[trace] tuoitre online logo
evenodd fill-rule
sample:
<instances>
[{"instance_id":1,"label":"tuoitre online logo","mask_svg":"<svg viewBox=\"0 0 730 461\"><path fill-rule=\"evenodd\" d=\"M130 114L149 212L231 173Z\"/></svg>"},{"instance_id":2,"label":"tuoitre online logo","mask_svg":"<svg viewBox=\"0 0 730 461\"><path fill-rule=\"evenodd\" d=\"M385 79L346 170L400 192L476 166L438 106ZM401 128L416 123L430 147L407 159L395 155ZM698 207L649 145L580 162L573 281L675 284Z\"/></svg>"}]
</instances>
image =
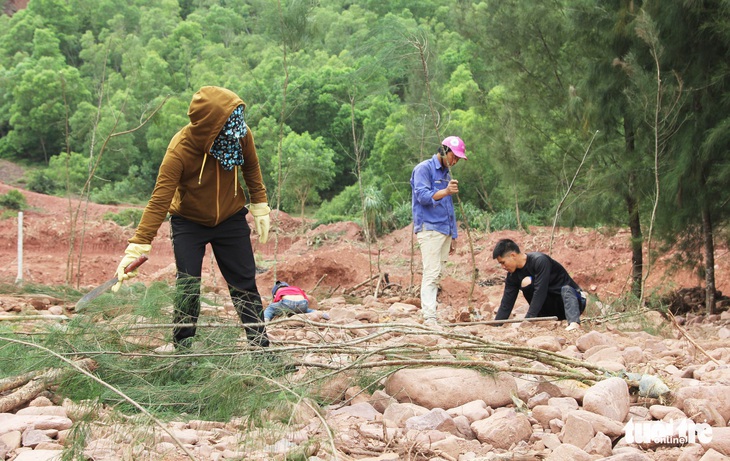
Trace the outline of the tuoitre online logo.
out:
<instances>
[{"instance_id":1,"label":"tuoitre online logo","mask_svg":"<svg viewBox=\"0 0 730 461\"><path fill-rule=\"evenodd\" d=\"M684 417L684 419L664 421L642 421L634 422L632 418L624 427L625 439L626 443L647 444L652 443L656 444L677 445L683 445L693 443L699 443L704 444L709 443L712 439L712 427L706 423L697 423L690 419Z\"/></svg>"}]
</instances>

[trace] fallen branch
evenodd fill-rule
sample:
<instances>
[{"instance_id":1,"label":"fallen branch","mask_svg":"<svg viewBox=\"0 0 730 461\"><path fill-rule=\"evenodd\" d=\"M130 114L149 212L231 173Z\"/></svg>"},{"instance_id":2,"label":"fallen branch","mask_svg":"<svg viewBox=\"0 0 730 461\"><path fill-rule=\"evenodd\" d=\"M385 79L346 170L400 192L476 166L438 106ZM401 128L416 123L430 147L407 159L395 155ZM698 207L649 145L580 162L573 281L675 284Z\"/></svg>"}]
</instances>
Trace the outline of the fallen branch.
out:
<instances>
[{"instance_id":1,"label":"fallen branch","mask_svg":"<svg viewBox=\"0 0 730 461\"><path fill-rule=\"evenodd\" d=\"M12 389L14 389L24 385L42 373L41 371L32 371L24 374L12 377L5 378L0 381L0 394Z\"/></svg>"},{"instance_id":2,"label":"fallen branch","mask_svg":"<svg viewBox=\"0 0 730 461\"><path fill-rule=\"evenodd\" d=\"M537 317L531 318L511 319L499 320L483 321L467 322L463 322L444 324L441 326L448 327L456 326L479 325L500 325L506 323L532 323L546 321L557 321L559 320L555 315L550 317Z\"/></svg>"},{"instance_id":3,"label":"fallen branch","mask_svg":"<svg viewBox=\"0 0 730 461\"><path fill-rule=\"evenodd\" d=\"M386 274L380 273L378 278L378 282L377 282L374 294L374 298L376 299L378 298L378 294L380 289L381 283L383 280L384 276L388 275Z\"/></svg>"},{"instance_id":4,"label":"fallen branch","mask_svg":"<svg viewBox=\"0 0 730 461\"><path fill-rule=\"evenodd\" d=\"M81 374L83 374L117 394L144 414L170 436L171 438L183 451L192 461L196 461L195 456L169 428L165 426L163 422L158 419L138 403L116 388L92 374L75 362L66 358L59 354L45 347L32 343L5 337L0 337L0 341L4 341L36 348L56 357L68 364ZM84 359L78 362L82 363L87 360L95 364L92 359ZM0 409L0 413L4 412Z\"/></svg>"},{"instance_id":5,"label":"fallen branch","mask_svg":"<svg viewBox=\"0 0 730 461\"><path fill-rule=\"evenodd\" d=\"M53 368L29 380L21 387L9 395L0 398L0 413L7 413L29 402L38 396L50 386L57 382L61 381L73 373L71 369ZM86 370L92 370L96 367L96 363L91 359L87 358L74 362L76 367ZM28 373L14 378L20 381L24 380Z\"/></svg>"},{"instance_id":6,"label":"fallen branch","mask_svg":"<svg viewBox=\"0 0 730 461\"><path fill-rule=\"evenodd\" d=\"M668 310L667 313L672 323L678 330L693 346L717 365L721 365L719 361L710 356L707 351L703 348L692 338L689 335L678 323L675 317L672 312Z\"/></svg>"},{"instance_id":7,"label":"fallen branch","mask_svg":"<svg viewBox=\"0 0 730 461\"><path fill-rule=\"evenodd\" d=\"M327 275L325 272L320 278L310 292L314 292L318 287L323 280Z\"/></svg>"},{"instance_id":8,"label":"fallen branch","mask_svg":"<svg viewBox=\"0 0 730 461\"><path fill-rule=\"evenodd\" d=\"M379 323L357 324L350 325L344 324L336 324L325 322L318 322L312 321L304 317L293 316L274 320L268 323L248 323L249 326L270 326L283 323L304 323L309 325L340 329L366 329L396 327L420 328L430 330L430 328L422 326L419 324L397 323ZM122 330L127 331L149 329L164 329L190 327L207 328L240 328L240 324L232 322L231 323L209 322L200 322L196 323L170 323L148 324L141 323L125 326ZM543 317L497 320L472 322L454 323L446 323L441 326L445 327L456 326L479 325L497 325L511 323L520 323L525 322L530 323L548 321L557 321L558 317L553 316L549 317ZM119 329L112 329L115 331L121 330Z\"/></svg>"},{"instance_id":9,"label":"fallen branch","mask_svg":"<svg viewBox=\"0 0 730 461\"><path fill-rule=\"evenodd\" d=\"M69 320L69 317L62 315L5 315L0 317L0 321L23 321L46 320L51 320L58 321Z\"/></svg>"},{"instance_id":10,"label":"fallen branch","mask_svg":"<svg viewBox=\"0 0 730 461\"><path fill-rule=\"evenodd\" d=\"M377 274L370 277L366 280L358 284L351 288L348 292L352 292L379 277L380 277L380 274Z\"/></svg>"}]
</instances>

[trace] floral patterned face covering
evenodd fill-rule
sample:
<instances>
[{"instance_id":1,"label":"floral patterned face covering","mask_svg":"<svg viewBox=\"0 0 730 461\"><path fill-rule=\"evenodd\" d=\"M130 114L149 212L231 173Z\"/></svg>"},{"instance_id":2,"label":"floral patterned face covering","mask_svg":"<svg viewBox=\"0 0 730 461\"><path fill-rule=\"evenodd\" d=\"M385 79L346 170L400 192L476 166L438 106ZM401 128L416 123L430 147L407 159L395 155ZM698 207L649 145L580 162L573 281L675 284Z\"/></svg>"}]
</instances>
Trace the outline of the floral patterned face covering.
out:
<instances>
[{"instance_id":1,"label":"floral patterned face covering","mask_svg":"<svg viewBox=\"0 0 730 461\"><path fill-rule=\"evenodd\" d=\"M217 159L223 168L228 171L232 170L236 166L243 165L244 161L240 141L247 134L247 126L243 117L243 110L244 106L240 105L232 113L224 125L221 131L211 146L210 153L213 157Z\"/></svg>"}]
</instances>

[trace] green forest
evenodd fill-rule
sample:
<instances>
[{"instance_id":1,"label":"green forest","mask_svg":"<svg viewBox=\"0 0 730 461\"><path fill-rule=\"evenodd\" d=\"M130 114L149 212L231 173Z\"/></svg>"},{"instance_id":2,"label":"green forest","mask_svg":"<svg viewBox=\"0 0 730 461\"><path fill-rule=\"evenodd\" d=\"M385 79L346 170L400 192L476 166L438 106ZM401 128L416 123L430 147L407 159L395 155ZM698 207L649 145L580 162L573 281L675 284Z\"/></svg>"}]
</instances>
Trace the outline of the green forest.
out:
<instances>
[{"instance_id":1,"label":"green forest","mask_svg":"<svg viewBox=\"0 0 730 461\"><path fill-rule=\"evenodd\" d=\"M435 153L441 139L453 134L465 140L468 158L452 171L460 183L459 218L474 228L485 230L547 226L623 227L631 229L634 291L639 292L648 245L672 244L682 249L688 263L697 265L714 292L713 260L718 239L726 240L730 175L730 3L726 0L487 0L31 0L27 8L0 19L0 156L29 167L24 187L37 192L87 197L96 202L142 204L149 198L162 157L172 135L188 122L187 108L193 93L203 85L219 85L237 92L247 104L246 121L253 131L272 207L329 222L342 219L365 220L381 233L410 224L410 173L415 164Z\"/></svg>"}]
</instances>

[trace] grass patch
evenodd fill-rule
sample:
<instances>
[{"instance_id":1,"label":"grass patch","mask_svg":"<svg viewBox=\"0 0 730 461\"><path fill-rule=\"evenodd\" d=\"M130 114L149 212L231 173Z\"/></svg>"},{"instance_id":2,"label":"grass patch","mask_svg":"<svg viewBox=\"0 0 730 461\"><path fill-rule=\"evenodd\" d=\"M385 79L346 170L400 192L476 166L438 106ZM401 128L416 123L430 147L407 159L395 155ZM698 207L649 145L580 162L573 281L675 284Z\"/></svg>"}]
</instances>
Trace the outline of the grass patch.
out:
<instances>
[{"instance_id":1,"label":"grass patch","mask_svg":"<svg viewBox=\"0 0 730 461\"><path fill-rule=\"evenodd\" d=\"M163 283L153 283L149 287L137 282L114 294L104 294L86 306L83 312L64 323L38 323L32 331L20 332L0 324L0 378L15 376L29 371L69 367L66 363L42 348L48 349L70 360L82 357L92 358L98 366L94 371L95 376L127 396L161 419L173 419L185 414L188 419L227 421L237 416L257 426L266 423L260 416L263 410L291 405L306 388L286 393L267 382L281 375L281 368L277 361L263 357L262 352L247 349L240 322L236 316L220 318L213 309L203 309L198 324L218 324L218 327L200 326L191 350L169 355L155 354L154 348L169 341L171 333L173 288ZM57 395L76 402L89 401L112 407L126 414L135 414L139 411L116 392L80 373L74 371L54 389ZM37 288L32 291L68 295L68 292ZM8 341L3 338L20 340L40 347L35 347Z\"/></svg>"}]
</instances>

